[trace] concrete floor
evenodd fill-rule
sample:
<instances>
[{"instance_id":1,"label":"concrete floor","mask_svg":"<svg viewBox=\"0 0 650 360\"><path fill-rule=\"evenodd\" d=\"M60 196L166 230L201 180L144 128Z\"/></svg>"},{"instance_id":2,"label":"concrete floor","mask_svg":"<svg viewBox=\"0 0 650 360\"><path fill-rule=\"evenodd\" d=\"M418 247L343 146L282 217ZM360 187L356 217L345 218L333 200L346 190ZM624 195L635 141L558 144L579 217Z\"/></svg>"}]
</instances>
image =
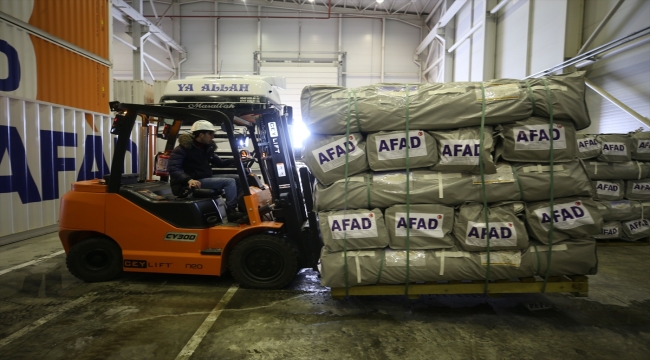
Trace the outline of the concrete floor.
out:
<instances>
[{"instance_id":1,"label":"concrete floor","mask_svg":"<svg viewBox=\"0 0 650 360\"><path fill-rule=\"evenodd\" d=\"M568 359L650 359L650 247L599 247L600 273L590 277L590 297L576 298L567 294L508 296L493 299L482 296L429 296L410 301L402 297L369 297L332 301L327 288L320 287L316 273L305 271L286 289L274 291L238 289L191 355L192 359ZM232 278L146 274L127 274L115 281L96 284L83 283L70 275L65 266L65 255L59 254L44 261L0 275L0 359L166 359L189 358L180 352L189 344L198 345L192 336L214 317L207 317L234 283ZM55 233L0 247L0 271L62 250ZM525 304L544 303L553 306L549 310L530 311Z\"/></svg>"}]
</instances>

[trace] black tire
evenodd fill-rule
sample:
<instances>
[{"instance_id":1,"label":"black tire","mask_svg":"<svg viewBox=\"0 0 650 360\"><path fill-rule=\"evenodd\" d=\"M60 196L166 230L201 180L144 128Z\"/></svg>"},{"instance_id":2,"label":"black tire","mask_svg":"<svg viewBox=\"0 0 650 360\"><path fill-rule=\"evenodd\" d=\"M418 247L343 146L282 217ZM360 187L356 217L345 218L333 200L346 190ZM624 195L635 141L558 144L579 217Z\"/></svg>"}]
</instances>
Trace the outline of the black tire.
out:
<instances>
[{"instance_id":1,"label":"black tire","mask_svg":"<svg viewBox=\"0 0 650 360\"><path fill-rule=\"evenodd\" d=\"M229 267L234 277L242 287L262 289L274 289L283 288L292 281L298 269L298 251L287 240L271 235L255 235L244 239L235 247L229 258Z\"/></svg>"},{"instance_id":2,"label":"black tire","mask_svg":"<svg viewBox=\"0 0 650 360\"><path fill-rule=\"evenodd\" d=\"M70 272L76 277L86 282L100 282L112 280L122 273L122 251L118 244L111 240L106 238L89 238L74 245L70 250L66 259L66 264Z\"/></svg>"}]
</instances>

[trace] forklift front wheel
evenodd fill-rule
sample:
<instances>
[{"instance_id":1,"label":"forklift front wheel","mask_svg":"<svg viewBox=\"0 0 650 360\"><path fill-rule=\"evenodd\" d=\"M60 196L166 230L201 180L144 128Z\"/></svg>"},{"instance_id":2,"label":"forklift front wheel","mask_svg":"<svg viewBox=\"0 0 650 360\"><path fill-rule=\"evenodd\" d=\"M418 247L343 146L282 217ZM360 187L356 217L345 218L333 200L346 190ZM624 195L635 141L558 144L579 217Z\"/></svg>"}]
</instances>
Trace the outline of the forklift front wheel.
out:
<instances>
[{"instance_id":1,"label":"forklift front wheel","mask_svg":"<svg viewBox=\"0 0 650 360\"><path fill-rule=\"evenodd\" d=\"M229 267L234 277L241 286L248 288L271 289L282 288L291 282L298 270L298 251L285 239L270 235L255 235L242 240L234 249L229 260Z\"/></svg>"},{"instance_id":2,"label":"forklift front wheel","mask_svg":"<svg viewBox=\"0 0 650 360\"><path fill-rule=\"evenodd\" d=\"M122 251L118 244L111 240L106 238L89 238L74 245L70 250L66 259L66 264L70 272L76 277L86 282L99 282L111 280L118 276L122 271Z\"/></svg>"}]
</instances>

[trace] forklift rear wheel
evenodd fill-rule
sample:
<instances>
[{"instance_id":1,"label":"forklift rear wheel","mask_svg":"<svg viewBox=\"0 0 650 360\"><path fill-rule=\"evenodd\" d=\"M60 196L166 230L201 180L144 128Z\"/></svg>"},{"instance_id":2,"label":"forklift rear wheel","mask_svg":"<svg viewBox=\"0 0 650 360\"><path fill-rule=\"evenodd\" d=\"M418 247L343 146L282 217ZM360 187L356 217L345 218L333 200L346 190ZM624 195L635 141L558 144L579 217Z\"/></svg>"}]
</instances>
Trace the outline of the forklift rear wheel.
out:
<instances>
[{"instance_id":1,"label":"forklift rear wheel","mask_svg":"<svg viewBox=\"0 0 650 360\"><path fill-rule=\"evenodd\" d=\"M234 249L229 260L229 266L232 273L241 286L248 288L273 289L284 287L291 282L298 270L298 251L287 240L271 235L255 235L242 240Z\"/></svg>"},{"instance_id":2,"label":"forklift rear wheel","mask_svg":"<svg viewBox=\"0 0 650 360\"><path fill-rule=\"evenodd\" d=\"M111 280L118 276L122 271L122 251L118 244L111 240L106 238L89 238L74 245L70 250L66 259L66 264L70 272L76 277L86 282L99 282Z\"/></svg>"}]
</instances>

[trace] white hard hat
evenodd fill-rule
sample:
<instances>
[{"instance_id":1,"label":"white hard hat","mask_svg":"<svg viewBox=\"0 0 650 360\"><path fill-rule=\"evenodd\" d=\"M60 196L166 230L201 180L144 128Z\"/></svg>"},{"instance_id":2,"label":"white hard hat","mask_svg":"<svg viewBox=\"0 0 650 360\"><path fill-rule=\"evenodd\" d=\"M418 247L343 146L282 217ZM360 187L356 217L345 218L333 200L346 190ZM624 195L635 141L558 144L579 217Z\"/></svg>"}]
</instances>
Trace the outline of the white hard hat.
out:
<instances>
[{"instance_id":1,"label":"white hard hat","mask_svg":"<svg viewBox=\"0 0 650 360\"><path fill-rule=\"evenodd\" d=\"M199 131L215 131L214 126L213 124L206 120L198 120L192 125L191 130L192 132Z\"/></svg>"}]
</instances>

